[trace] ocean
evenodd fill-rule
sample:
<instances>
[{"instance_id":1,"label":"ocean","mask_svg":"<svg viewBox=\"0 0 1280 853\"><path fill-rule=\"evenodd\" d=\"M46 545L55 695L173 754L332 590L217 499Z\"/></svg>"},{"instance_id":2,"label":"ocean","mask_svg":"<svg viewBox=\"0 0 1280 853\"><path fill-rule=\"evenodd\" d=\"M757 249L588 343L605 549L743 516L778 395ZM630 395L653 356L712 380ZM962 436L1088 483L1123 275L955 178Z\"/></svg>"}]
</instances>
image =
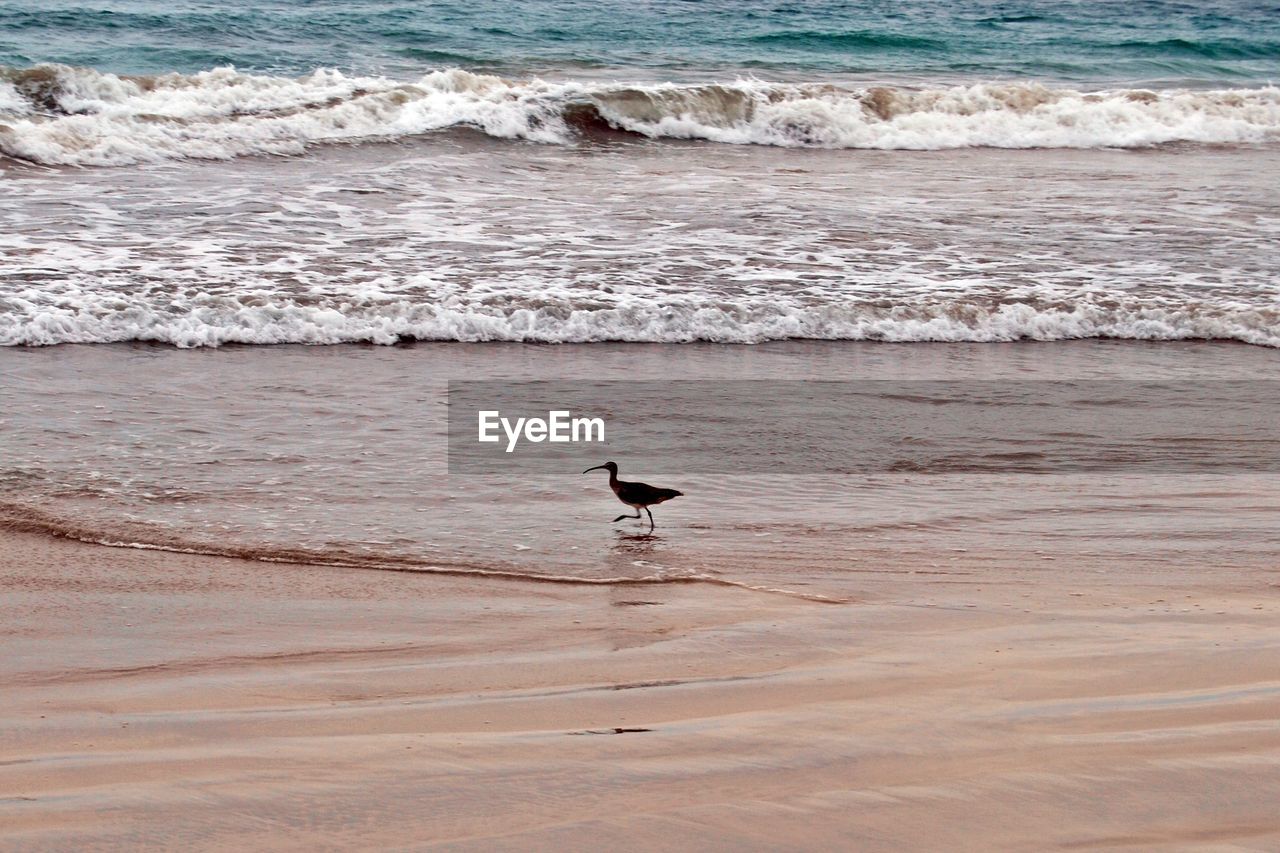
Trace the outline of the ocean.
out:
<instances>
[{"instance_id":1,"label":"ocean","mask_svg":"<svg viewBox=\"0 0 1280 853\"><path fill-rule=\"evenodd\" d=\"M0 344L141 340L196 344L431 340L749 342L789 338L978 341L1106 336L1148 339L1221 338L1277 346L1279 259L1275 195L1280 116L1280 13L1266 3L965 3L398 4L278 2L263 6L119 4L106 8L8 2L0 13L0 151L6 202L0 215Z\"/></svg>"},{"instance_id":2,"label":"ocean","mask_svg":"<svg viewBox=\"0 0 1280 853\"><path fill-rule=\"evenodd\" d=\"M520 78L535 76L687 82L700 79L729 80L748 75L802 82L836 79L933 83L1025 78L1059 83L1164 86L1258 86L1274 81L1280 64L1276 5L1260 0L1228 0L1199 4L1152 0L1122 3L1030 0L1019 2L835 2L831 0L695 0L691 2L518 2L352 2L281 0L259 3L164 3L141 0L94 4L8 0L0 10L0 63L16 68L54 62L120 74L191 74L229 65L251 74L297 77L325 68L410 82L429 71L456 68Z\"/></svg>"},{"instance_id":3,"label":"ocean","mask_svg":"<svg viewBox=\"0 0 1280 853\"><path fill-rule=\"evenodd\" d=\"M947 562L1067 558L1093 572L1134 555L1179 568L1231 552L1249 566L1274 546L1270 481L1232 471L1210 485L1193 478L949 474L948 483L888 469L867 481L777 482L764 506L748 480L689 475L653 539L608 527L612 496L576 473L562 483L448 475L440 440L449 379L794 378L1268 378L1280 361L1280 6L1263 2L1178 3L486 2L50 3L0 2L0 432L0 502L9 521L98 542L366 565L454 566L579 578L749 576L752 583L842 585L856 566L892 563L912 541L923 555L948 542ZM1207 499L1251 518L1244 532L1196 514ZM644 459L623 460L625 472L644 478Z\"/></svg>"},{"instance_id":4,"label":"ocean","mask_svg":"<svg viewBox=\"0 0 1280 853\"><path fill-rule=\"evenodd\" d=\"M1096 337L1229 339L1270 346L1280 343L1277 187L1280 109L1280 14L1268 3L964 3L633 3L184 5L121 2L105 8L8 2L0 10L0 258L0 345L141 340L191 346L231 343L390 343L413 340L752 342L779 339L978 341Z\"/></svg>"}]
</instances>

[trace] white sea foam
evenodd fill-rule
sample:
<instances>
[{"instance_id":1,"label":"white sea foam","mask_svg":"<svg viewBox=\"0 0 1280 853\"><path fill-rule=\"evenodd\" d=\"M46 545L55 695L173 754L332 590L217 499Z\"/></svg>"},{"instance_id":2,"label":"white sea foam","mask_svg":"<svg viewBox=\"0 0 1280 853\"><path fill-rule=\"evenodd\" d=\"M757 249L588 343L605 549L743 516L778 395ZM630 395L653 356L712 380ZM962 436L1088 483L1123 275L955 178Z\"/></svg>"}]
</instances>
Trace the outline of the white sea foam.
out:
<instances>
[{"instance_id":1,"label":"white sea foam","mask_svg":"<svg viewBox=\"0 0 1280 853\"><path fill-rule=\"evenodd\" d=\"M16 117L31 113L31 103L21 95L15 86L7 80L0 79L0 121L7 117Z\"/></svg>"},{"instance_id":2,"label":"white sea foam","mask_svg":"<svg viewBox=\"0 0 1280 853\"><path fill-rule=\"evenodd\" d=\"M227 344L334 344L352 342L391 344L406 340L497 341L565 343L609 341L753 343L779 339L985 342L1106 337L1144 340L1227 339L1274 347L1280 346L1280 310L1204 302L1167 303L1141 299L1093 301L1083 294L1073 301L981 303L955 299L915 299L887 308L872 304L803 306L776 299L743 299L737 302L685 300L685 304L649 304L631 301L610 308L520 307L498 310L484 305L460 303L432 305L389 300L312 305L225 297L183 304L169 299L162 305L86 293L45 301L13 296L0 301L0 345L35 345L152 340L189 348Z\"/></svg>"},{"instance_id":3,"label":"white sea foam","mask_svg":"<svg viewBox=\"0 0 1280 853\"><path fill-rule=\"evenodd\" d=\"M695 90L670 90L653 93L648 99L667 109L640 110L638 116L604 98L603 115L617 126L649 136L701 139L724 143L845 148L934 150L969 147L1036 148L1141 147L1179 141L1210 143L1263 142L1280 137L1280 89L1152 92L1140 90L1094 93L1051 89L1033 84L987 84L931 90L913 91L878 87L853 93L829 87L787 88L744 83L727 89L745 94L748 107L726 121L724 112L699 108L706 95Z\"/></svg>"},{"instance_id":4,"label":"white sea foam","mask_svg":"<svg viewBox=\"0 0 1280 853\"><path fill-rule=\"evenodd\" d=\"M723 143L832 148L939 149L970 147L1136 147L1183 141L1206 143L1262 143L1280 139L1280 88L1207 91L1121 91L1089 93L1030 84L986 84L922 90L769 84L755 81L696 86L665 84L634 85L511 80L454 69L434 72L412 82L320 71L298 79L247 74L226 67L194 74L129 77L64 66L46 65L22 70L0 69L0 153L43 164L109 166L187 158L225 159L252 154L296 154L315 144L401 138L452 127L473 127L495 137L559 144L572 144L583 124L599 123L646 136L697 139Z\"/></svg>"},{"instance_id":5,"label":"white sea foam","mask_svg":"<svg viewBox=\"0 0 1280 853\"><path fill-rule=\"evenodd\" d=\"M171 74L147 78L131 78L63 66L41 66L24 73L19 91L33 92L32 107L46 109L0 126L0 152L44 164L109 166L183 158L224 159L253 154L298 154L311 144L396 138L459 125L475 126L491 136L560 143L568 138L555 108L546 98L556 88L540 84L513 85L501 79L454 70L431 73L412 85L379 78L349 77L331 70L296 79L243 74L226 67L190 75Z\"/></svg>"},{"instance_id":6,"label":"white sea foam","mask_svg":"<svg viewBox=\"0 0 1280 853\"><path fill-rule=\"evenodd\" d=\"M1149 155L973 152L937 157L847 156L842 152L798 152L774 147L473 145L443 138L436 144L333 149L309 159L156 169L75 171L18 168L0 212L0 345L150 340L187 347L242 343L393 343L400 340L755 342L786 338L967 341L1082 338L1227 339L1280 347L1280 221L1261 175L1273 173L1280 148L1181 148ZM539 89L455 72L436 75L437 107L456 97L492 128L540 114L528 133L595 133L608 110L639 124L678 113L725 128L759 122L762 110L786 107L767 86L615 88L566 108L568 85ZM238 111L253 107L250 128L338 108L355 110L361 85L339 75L318 75L308 83L227 73L211 72L198 88L229 90L200 107L235 131ZM122 80L101 98L148 99L149 115L179 112L195 79L174 77L170 93L157 80ZM876 116L919 118L924 108L897 90L863 93ZM17 81L24 98L54 124L58 116L27 82ZM1046 92L1025 86L1013 113L1043 102ZM140 122L141 127L209 129L193 120ZM814 98L853 96L813 90Z\"/></svg>"}]
</instances>

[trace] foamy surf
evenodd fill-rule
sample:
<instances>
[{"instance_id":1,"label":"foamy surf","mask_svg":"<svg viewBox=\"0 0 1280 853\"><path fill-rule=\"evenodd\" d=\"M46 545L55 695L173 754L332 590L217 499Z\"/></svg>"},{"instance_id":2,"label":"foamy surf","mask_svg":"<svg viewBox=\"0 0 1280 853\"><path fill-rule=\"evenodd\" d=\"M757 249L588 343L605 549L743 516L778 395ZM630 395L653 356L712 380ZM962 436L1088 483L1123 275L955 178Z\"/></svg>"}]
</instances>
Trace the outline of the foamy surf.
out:
<instances>
[{"instance_id":1,"label":"foamy surf","mask_svg":"<svg viewBox=\"0 0 1280 853\"><path fill-rule=\"evenodd\" d=\"M547 343L624 342L670 343L705 342L750 344L782 339L967 342L1044 341L1089 338L1148 340L1222 339L1280 348L1280 308L1204 300L1172 301L1154 296L1088 297L1014 301L915 296L887 306L882 299L856 303L835 295L829 304L805 305L782 297L661 301L622 300L613 308L585 308L553 304L529 294L527 307L496 308L482 303L337 300L306 305L281 298L268 301L219 297L181 304L167 297L158 302L81 294L79 300L0 297L0 346L149 341L184 347L215 347L226 344L394 344L406 341L493 341Z\"/></svg>"},{"instance_id":2,"label":"foamy surf","mask_svg":"<svg viewBox=\"0 0 1280 853\"><path fill-rule=\"evenodd\" d=\"M1280 88L1151 91L1138 89L1090 92L1025 83L987 83L916 90L898 87L849 88L830 84L793 85L746 80L711 85L633 84L509 79L454 69L435 71L411 82L321 70L300 78L247 74L226 67L190 74L128 76L60 65L0 69L0 152L17 159L48 165L117 166L180 159L225 159L253 155L297 155L314 145L392 140L458 127L474 128L492 137L562 145L575 144L591 127L605 127L650 138L694 139L727 144L844 149L933 150L973 147L1018 148L1136 148L1178 142L1222 144L1271 142L1280 137Z\"/></svg>"}]
</instances>

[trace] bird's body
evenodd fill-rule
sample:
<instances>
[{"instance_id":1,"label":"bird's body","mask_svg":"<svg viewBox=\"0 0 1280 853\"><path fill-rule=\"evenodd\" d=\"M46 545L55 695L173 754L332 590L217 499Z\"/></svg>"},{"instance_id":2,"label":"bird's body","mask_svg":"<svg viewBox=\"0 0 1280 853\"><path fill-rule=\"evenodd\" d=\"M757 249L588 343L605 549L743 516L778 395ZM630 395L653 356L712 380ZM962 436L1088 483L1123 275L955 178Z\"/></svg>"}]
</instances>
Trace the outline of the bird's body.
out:
<instances>
[{"instance_id":1,"label":"bird's body","mask_svg":"<svg viewBox=\"0 0 1280 853\"><path fill-rule=\"evenodd\" d=\"M587 469L584 474L592 470L605 469L610 472L609 485L620 501L636 510L636 514L632 516L623 514L614 519L614 523L627 518L640 518L640 509L648 514L652 530L655 524L649 507L683 495L683 493L674 489L660 488L641 482L620 481L617 476L618 466L613 461L602 465Z\"/></svg>"}]
</instances>

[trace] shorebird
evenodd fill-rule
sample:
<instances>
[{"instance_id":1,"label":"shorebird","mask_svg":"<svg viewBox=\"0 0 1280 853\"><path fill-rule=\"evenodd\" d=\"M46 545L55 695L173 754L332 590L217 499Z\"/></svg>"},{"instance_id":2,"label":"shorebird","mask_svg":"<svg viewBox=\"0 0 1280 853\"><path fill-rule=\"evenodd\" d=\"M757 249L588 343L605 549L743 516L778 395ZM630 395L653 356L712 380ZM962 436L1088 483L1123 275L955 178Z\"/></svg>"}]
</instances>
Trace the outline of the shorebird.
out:
<instances>
[{"instance_id":1,"label":"shorebird","mask_svg":"<svg viewBox=\"0 0 1280 853\"><path fill-rule=\"evenodd\" d=\"M636 516L624 514L614 519L614 523L624 519L639 519L641 508L648 514L650 521L650 531L654 529L655 524L649 506L659 504L673 498L682 496L682 492L673 489L659 488L645 483L620 481L617 476L618 465L611 461L602 465L587 469L583 473L587 473L592 470L605 469L609 471L609 485L620 501L636 509Z\"/></svg>"}]
</instances>

